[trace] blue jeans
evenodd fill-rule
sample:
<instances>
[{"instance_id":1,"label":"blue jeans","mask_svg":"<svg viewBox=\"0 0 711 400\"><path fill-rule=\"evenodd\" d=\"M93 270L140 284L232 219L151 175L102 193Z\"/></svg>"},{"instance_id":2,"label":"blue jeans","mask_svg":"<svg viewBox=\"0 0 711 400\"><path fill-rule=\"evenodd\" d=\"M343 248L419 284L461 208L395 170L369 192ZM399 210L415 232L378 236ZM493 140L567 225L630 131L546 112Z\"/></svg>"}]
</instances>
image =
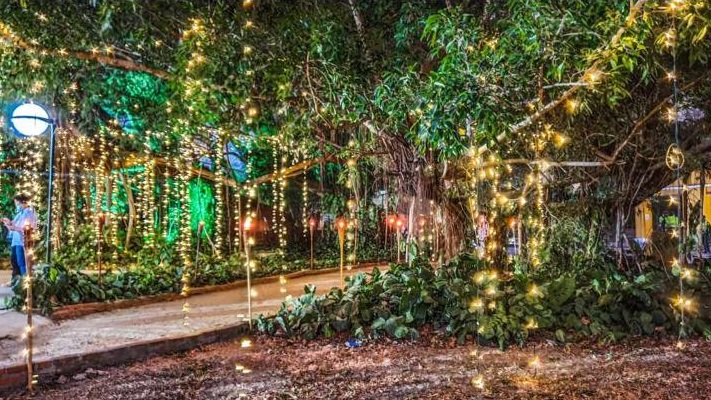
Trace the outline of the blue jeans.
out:
<instances>
[{"instance_id":1,"label":"blue jeans","mask_svg":"<svg viewBox=\"0 0 711 400\"><path fill-rule=\"evenodd\" d=\"M10 259L13 271L12 276L21 275L26 275L26 269L24 247L22 246L11 246L10 251Z\"/></svg>"}]
</instances>

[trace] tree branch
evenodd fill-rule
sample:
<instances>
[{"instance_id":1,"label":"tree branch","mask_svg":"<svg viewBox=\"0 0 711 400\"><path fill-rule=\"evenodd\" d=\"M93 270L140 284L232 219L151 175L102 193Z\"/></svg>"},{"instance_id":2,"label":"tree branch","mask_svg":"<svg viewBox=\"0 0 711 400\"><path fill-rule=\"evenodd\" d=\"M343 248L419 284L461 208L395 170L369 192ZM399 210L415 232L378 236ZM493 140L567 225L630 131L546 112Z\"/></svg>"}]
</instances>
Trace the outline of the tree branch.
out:
<instances>
[{"instance_id":1,"label":"tree branch","mask_svg":"<svg viewBox=\"0 0 711 400\"><path fill-rule=\"evenodd\" d=\"M121 59L110 56L97 51L95 52L56 50L47 49L28 43L10 31L6 25L0 23L0 41L5 41L18 48L33 52L63 58L72 57L81 60L91 61L122 69L147 73L162 79L167 79L171 76L168 72L141 64L129 59Z\"/></svg>"},{"instance_id":2,"label":"tree branch","mask_svg":"<svg viewBox=\"0 0 711 400\"><path fill-rule=\"evenodd\" d=\"M601 153L597 154L610 161L610 162L614 162L623 148L627 146L635 135L641 132L641 130L652 117L658 114L665 105L673 99L673 93L663 99L642 118L636 122L626 139L618 146L610 157L605 156ZM709 77L708 70L707 73L693 80L679 89L682 92L688 91L702 82Z\"/></svg>"},{"instance_id":3,"label":"tree branch","mask_svg":"<svg viewBox=\"0 0 711 400\"><path fill-rule=\"evenodd\" d=\"M501 142L509 135L517 133L528 127L559 106L579 91L584 85L578 85L570 88L555 100L550 102L533 114L527 117L523 120L511 126L508 132L503 132L496 136L496 141ZM605 47L611 48L617 45L628 28L632 26L637 13L644 7L648 0L638 0L635 4L631 6L624 26L620 27L616 33ZM578 82L583 83L590 73L597 72L599 66L611 56L613 52L603 52L603 56L595 61L582 75ZM478 148L478 153L483 153L488 149L488 145L484 144Z\"/></svg>"}]
</instances>

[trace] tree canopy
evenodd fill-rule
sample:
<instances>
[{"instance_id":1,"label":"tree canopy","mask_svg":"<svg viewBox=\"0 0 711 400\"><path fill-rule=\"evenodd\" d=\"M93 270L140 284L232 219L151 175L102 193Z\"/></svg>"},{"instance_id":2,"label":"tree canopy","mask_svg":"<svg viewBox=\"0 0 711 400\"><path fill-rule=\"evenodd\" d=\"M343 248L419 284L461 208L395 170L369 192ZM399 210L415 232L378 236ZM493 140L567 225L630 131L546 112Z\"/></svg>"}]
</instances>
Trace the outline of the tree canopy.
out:
<instances>
[{"instance_id":1,"label":"tree canopy","mask_svg":"<svg viewBox=\"0 0 711 400\"><path fill-rule=\"evenodd\" d=\"M441 203L453 254L462 239L456 227L469 221L471 209L493 209L497 201L510 214L533 203L535 179L553 191L588 199L591 203L629 210L642 199L668 184L675 177L665 164L666 148L676 140L668 118L681 120L680 146L687 157L687 171L707 161L709 77L708 69L710 9L707 2L687 0L589 1L397 1L157 0L153 1L75 0L11 0L0 5L0 98L7 105L28 97L55 107L66 130L91 142L86 155L101 160L100 136L115 152L106 164L137 153L195 163L206 151L193 143L232 143L240 159L252 166L239 180L249 180L303 160L335 156L343 160L352 159L369 172L374 186L387 187L391 176L401 197L418 196ZM356 197L374 193L356 185ZM673 102L673 81L679 85L678 101Z\"/></svg>"}]
</instances>

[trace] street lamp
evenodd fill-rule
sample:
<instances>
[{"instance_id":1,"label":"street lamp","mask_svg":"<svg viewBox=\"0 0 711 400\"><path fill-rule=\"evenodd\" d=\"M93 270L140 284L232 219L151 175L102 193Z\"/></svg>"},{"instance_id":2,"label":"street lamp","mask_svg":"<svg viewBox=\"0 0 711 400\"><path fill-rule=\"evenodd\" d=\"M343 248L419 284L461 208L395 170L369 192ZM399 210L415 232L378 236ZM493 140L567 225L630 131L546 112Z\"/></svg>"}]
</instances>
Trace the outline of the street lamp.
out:
<instances>
[{"instance_id":1,"label":"street lamp","mask_svg":"<svg viewBox=\"0 0 711 400\"><path fill-rule=\"evenodd\" d=\"M30 101L21 104L13 109L10 114L9 125L11 130L20 138L31 138L39 136L49 132L49 155L48 178L47 207L46 253L46 262L49 264L51 257L52 203L53 171L56 120L52 118L46 108L36 103Z\"/></svg>"}]
</instances>

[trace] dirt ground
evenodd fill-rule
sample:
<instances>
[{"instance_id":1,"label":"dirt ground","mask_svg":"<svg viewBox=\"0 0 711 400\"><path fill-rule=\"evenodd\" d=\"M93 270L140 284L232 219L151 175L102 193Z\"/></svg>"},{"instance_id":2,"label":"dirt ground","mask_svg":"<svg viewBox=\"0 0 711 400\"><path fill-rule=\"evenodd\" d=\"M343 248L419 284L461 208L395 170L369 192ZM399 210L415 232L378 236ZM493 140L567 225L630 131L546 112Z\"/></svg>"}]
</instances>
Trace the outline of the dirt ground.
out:
<instances>
[{"instance_id":1,"label":"dirt ground","mask_svg":"<svg viewBox=\"0 0 711 400\"><path fill-rule=\"evenodd\" d=\"M542 339L524 348L510 348L503 352L491 347L457 346L445 339L431 335L416 341L396 342L384 339L352 348L346 346L344 338L306 342L261 336L252 338L252 347L242 347L240 342L216 344L184 354L155 358L128 366L102 369L94 369L50 383L41 383L34 398L39 399L316 399L654 399L711 399L711 343L698 338L685 342L685 348L679 350L673 340L635 338L613 345L601 345L591 342L565 346L554 345ZM479 375L483 382L483 388L477 387ZM540 364L530 365L537 356Z\"/></svg>"}]
</instances>

